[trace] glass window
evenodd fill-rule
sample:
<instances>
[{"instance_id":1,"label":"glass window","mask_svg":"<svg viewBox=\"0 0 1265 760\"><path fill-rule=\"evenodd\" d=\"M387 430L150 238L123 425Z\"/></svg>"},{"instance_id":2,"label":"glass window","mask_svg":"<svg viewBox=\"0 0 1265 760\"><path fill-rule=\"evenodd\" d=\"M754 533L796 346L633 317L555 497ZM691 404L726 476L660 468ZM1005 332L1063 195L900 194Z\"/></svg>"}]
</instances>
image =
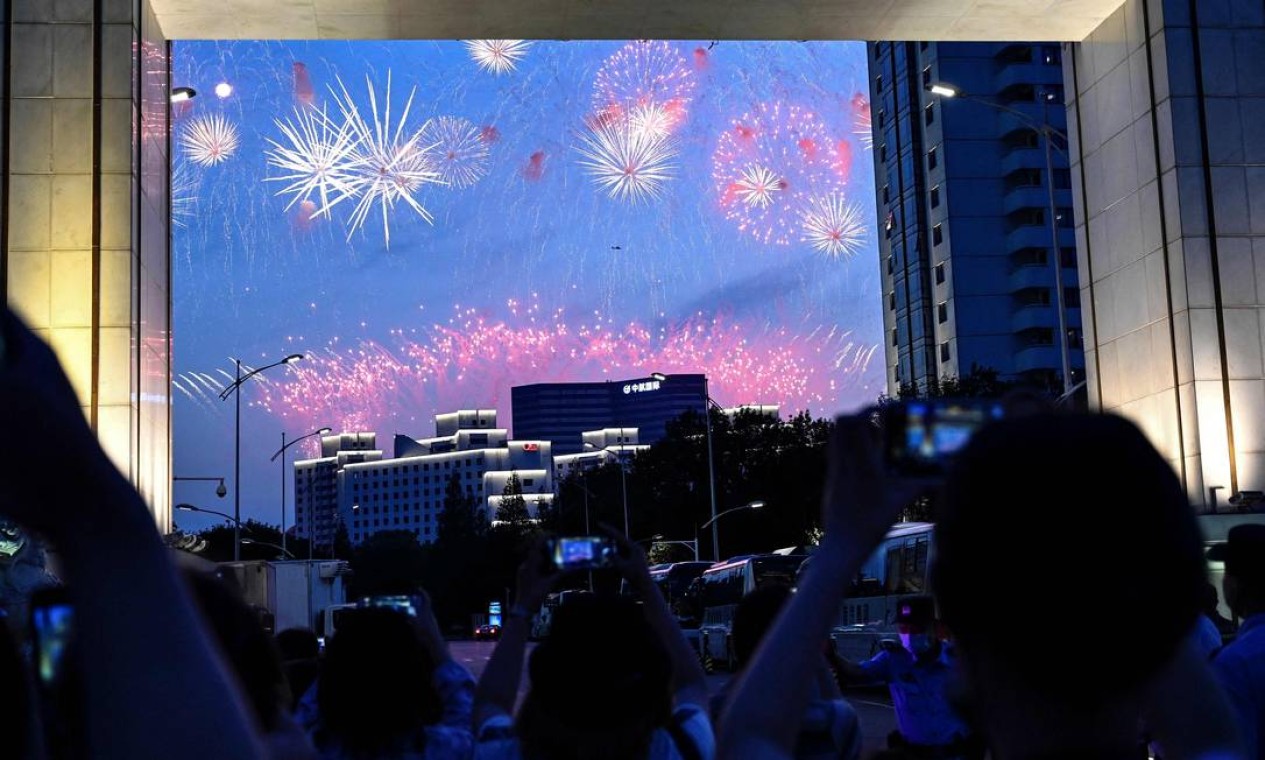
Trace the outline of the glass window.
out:
<instances>
[{"instance_id":1,"label":"glass window","mask_svg":"<svg viewBox=\"0 0 1265 760\"><path fill-rule=\"evenodd\" d=\"M938 323L942 324L948 322L948 307L947 302L943 302L937 305L937 315Z\"/></svg>"},{"instance_id":2,"label":"glass window","mask_svg":"<svg viewBox=\"0 0 1265 760\"><path fill-rule=\"evenodd\" d=\"M942 342L939 347L940 359L941 362L946 362L950 361L950 347L948 342Z\"/></svg>"},{"instance_id":3,"label":"glass window","mask_svg":"<svg viewBox=\"0 0 1265 760\"><path fill-rule=\"evenodd\" d=\"M938 167L938 159L937 148L934 147L928 152L927 159L928 170L932 170Z\"/></svg>"},{"instance_id":4,"label":"glass window","mask_svg":"<svg viewBox=\"0 0 1265 760\"><path fill-rule=\"evenodd\" d=\"M943 241L943 235L942 224L938 224L933 227L933 245L940 245Z\"/></svg>"},{"instance_id":5,"label":"glass window","mask_svg":"<svg viewBox=\"0 0 1265 760\"><path fill-rule=\"evenodd\" d=\"M922 72L922 82L924 87L930 86L932 81L932 77L931 66L927 65Z\"/></svg>"},{"instance_id":6,"label":"glass window","mask_svg":"<svg viewBox=\"0 0 1265 760\"><path fill-rule=\"evenodd\" d=\"M930 125L935 122L934 103L933 103L926 106L924 110L924 121L926 125Z\"/></svg>"},{"instance_id":7,"label":"glass window","mask_svg":"<svg viewBox=\"0 0 1265 760\"><path fill-rule=\"evenodd\" d=\"M931 189L930 194L930 202L931 208L937 208L940 204L940 189L938 186Z\"/></svg>"}]
</instances>

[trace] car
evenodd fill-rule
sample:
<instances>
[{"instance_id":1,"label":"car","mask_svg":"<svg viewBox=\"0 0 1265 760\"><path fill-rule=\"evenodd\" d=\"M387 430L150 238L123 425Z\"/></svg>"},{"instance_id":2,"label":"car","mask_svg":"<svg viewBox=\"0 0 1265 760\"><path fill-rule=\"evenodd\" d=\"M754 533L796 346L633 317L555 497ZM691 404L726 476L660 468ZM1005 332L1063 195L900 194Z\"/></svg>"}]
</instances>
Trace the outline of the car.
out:
<instances>
[{"instance_id":1,"label":"car","mask_svg":"<svg viewBox=\"0 0 1265 760\"><path fill-rule=\"evenodd\" d=\"M501 634L501 626L493 624L484 624L477 627L474 632L474 637L476 641L498 641Z\"/></svg>"}]
</instances>

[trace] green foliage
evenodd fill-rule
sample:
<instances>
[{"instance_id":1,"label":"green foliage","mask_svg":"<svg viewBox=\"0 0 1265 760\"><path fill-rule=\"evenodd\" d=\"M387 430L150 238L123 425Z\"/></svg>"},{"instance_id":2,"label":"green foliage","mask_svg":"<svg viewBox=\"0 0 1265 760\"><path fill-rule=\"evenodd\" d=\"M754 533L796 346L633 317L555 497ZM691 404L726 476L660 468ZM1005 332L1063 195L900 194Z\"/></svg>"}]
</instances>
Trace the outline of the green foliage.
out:
<instances>
[{"instance_id":1,"label":"green foliage","mask_svg":"<svg viewBox=\"0 0 1265 760\"><path fill-rule=\"evenodd\" d=\"M353 572L350 591L353 598L378 594L400 594L413 593L424 586L426 571L426 553L413 532L408 530L388 530L374 533L352 551L350 563Z\"/></svg>"},{"instance_id":2,"label":"green foliage","mask_svg":"<svg viewBox=\"0 0 1265 760\"><path fill-rule=\"evenodd\" d=\"M497 530L505 530L520 536L526 535L533 529L533 522L522 491L521 481L515 472L510 478L503 490L503 497L496 509L496 520L499 524Z\"/></svg>"},{"instance_id":3,"label":"green foliage","mask_svg":"<svg viewBox=\"0 0 1265 760\"><path fill-rule=\"evenodd\" d=\"M280 546L282 542L281 532L277 526L251 519L243 522L242 538L252 539L262 544L242 544L240 555L242 560L277 560L284 556L278 549L263 545L265 543ZM206 548L197 555L213 562L233 561L233 552L234 530L231 524L225 523L200 531L197 535L206 542ZM308 555L308 540L289 536L286 541L286 547L296 558L306 559ZM317 547L317 557L328 557L328 547L323 555L320 551L321 547Z\"/></svg>"}]
</instances>

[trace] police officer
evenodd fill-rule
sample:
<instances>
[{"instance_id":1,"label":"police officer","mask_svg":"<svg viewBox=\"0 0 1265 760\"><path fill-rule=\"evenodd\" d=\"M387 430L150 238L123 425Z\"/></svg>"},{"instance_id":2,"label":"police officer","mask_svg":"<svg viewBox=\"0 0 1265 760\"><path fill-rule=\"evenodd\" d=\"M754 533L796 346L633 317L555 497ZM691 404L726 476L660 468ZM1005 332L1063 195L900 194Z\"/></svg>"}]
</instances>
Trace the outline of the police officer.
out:
<instances>
[{"instance_id":1,"label":"police officer","mask_svg":"<svg viewBox=\"0 0 1265 760\"><path fill-rule=\"evenodd\" d=\"M895 620L902 646L881 652L866 662L856 663L838 660L836 666L842 681L853 683L884 683L889 686L900 730L889 738L889 743L901 756L915 758L983 758L983 745L949 703L948 692L955 671L951 654L939 636L933 601L930 596L905 597L899 601Z\"/></svg>"}]
</instances>

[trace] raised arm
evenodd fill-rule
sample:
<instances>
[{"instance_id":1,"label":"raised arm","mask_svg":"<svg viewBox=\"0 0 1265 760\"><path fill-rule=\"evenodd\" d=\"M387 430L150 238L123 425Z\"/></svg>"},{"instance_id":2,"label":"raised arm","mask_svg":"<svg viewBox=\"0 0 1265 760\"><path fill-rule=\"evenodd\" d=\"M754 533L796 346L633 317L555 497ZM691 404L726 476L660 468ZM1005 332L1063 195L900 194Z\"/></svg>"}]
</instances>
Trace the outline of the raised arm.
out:
<instances>
[{"instance_id":1,"label":"raised arm","mask_svg":"<svg viewBox=\"0 0 1265 760\"><path fill-rule=\"evenodd\" d=\"M416 617L412 618L422 642L435 665L433 684L444 706L440 723L446 726L468 730L471 724L474 689L474 681L468 670L453 659L447 642L444 638L434 615L429 595L423 592L416 599Z\"/></svg>"},{"instance_id":2,"label":"raised arm","mask_svg":"<svg viewBox=\"0 0 1265 760\"><path fill-rule=\"evenodd\" d=\"M668 651L672 666L674 693L679 701L706 707L708 697L705 675L696 653L682 633L677 619L672 613L663 596L651 579L644 553L639 547L609 526L603 525L603 530L620 546L616 566L642 600L647 620Z\"/></svg>"},{"instance_id":3,"label":"raised arm","mask_svg":"<svg viewBox=\"0 0 1265 760\"><path fill-rule=\"evenodd\" d=\"M59 550L76 616L83 687L86 741L89 753L96 758L182 757L191 758L262 757L264 753L244 703L171 562L144 502L104 453L84 419L73 390L49 348L7 312L4 316L4 366L0 370L0 424L56 449L57 454L32 457L10 448L1 459L0 510L28 529L41 534Z\"/></svg>"},{"instance_id":4,"label":"raised arm","mask_svg":"<svg viewBox=\"0 0 1265 760\"><path fill-rule=\"evenodd\" d=\"M485 722L499 713L507 715L513 714L523 667L524 655L532 615L539 609L557 574L546 554L544 541L538 541L529 552L518 571L515 603L508 612L502 628L501 638L480 679L475 693L474 712L474 729L476 734Z\"/></svg>"},{"instance_id":5,"label":"raised arm","mask_svg":"<svg viewBox=\"0 0 1265 760\"><path fill-rule=\"evenodd\" d=\"M901 508L927 486L886 478L877 454L880 449L875 430L865 417L839 418L832 438L823 508L826 536L800 587L775 622L742 675L722 717L719 736L720 756L731 758L790 758L800 721L811 698L814 672L821 662L820 649L850 582L898 515Z\"/></svg>"}]
</instances>

